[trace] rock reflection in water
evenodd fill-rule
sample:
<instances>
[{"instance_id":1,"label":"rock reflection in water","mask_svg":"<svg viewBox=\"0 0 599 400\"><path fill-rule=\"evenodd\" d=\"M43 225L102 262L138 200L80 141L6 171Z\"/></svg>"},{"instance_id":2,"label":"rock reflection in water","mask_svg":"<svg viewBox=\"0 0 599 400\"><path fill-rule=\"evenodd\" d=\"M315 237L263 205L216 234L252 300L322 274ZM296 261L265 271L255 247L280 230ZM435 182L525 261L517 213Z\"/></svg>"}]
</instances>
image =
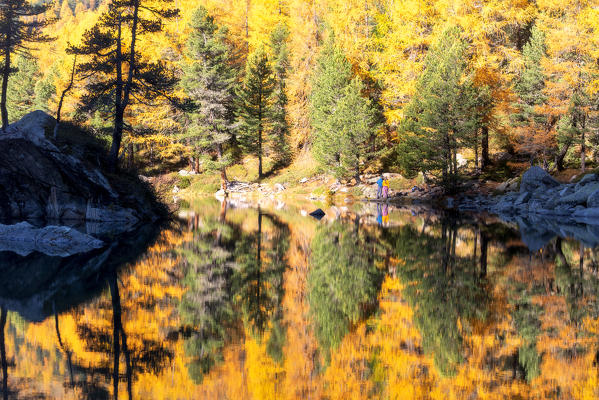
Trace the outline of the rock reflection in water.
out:
<instances>
[{"instance_id":1,"label":"rock reflection in water","mask_svg":"<svg viewBox=\"0 0 599 400\"><path fill-rule=\"evenodd\" d=\"M148 248L131 242L76 258L48 261L48 271L36 256L18 267L1 269L0 273L19 283L2 289L2 333L3 369L8 375L5 398L273 399L344 398L592 398L597 396L599 311L597 304L599 254L585 242L567 238L573 231L569 226L544 237L537 222L533 233L490 219L458 220L441 215L424 214L417 216L391 209L387 228L376 224L376 215L358 215L349 211L318 221L293 210L237 209L207 200L182 220L165 227ZM128 260L124 255L125 247L138 253Z\"/></svg>"}]
</instances>

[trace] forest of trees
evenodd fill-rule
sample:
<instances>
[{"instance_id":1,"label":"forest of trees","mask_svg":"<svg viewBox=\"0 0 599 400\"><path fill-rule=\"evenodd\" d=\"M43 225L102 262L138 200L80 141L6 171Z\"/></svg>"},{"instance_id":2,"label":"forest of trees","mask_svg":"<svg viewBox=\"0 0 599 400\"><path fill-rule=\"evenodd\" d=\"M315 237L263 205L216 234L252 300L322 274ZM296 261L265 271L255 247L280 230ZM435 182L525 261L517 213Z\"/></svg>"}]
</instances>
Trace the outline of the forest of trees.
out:
<instances>
[{"instance_id":1,"label":"forest of trees","mask_svg":"<svg viewBox=\"0 0 599 400\"><path fill-rule=\"evenodd\" d=\"M187 164L197 172L220 171L223 183L227 182L227 168L247 156L258 158L259 179L291 163L294 158L309 152L323 170L341 178L360 178L360 174L384 170L451 183L462 173L479 174L507 155L518 162L538 164L549 170L594 167L599 161L597 119L599 80L599 9L589 0L495 0L478 3L462 0L357 1L323 0L215 0L164 2L141 0L66 1L34 4L19 0L0 10L0 53L3 58L2 111L3 127L31 110L42 109L87 127L91 132L106 139L111 169L124 159L142 164L150 161L176 167Z\"/></svg>"}]
</instances>

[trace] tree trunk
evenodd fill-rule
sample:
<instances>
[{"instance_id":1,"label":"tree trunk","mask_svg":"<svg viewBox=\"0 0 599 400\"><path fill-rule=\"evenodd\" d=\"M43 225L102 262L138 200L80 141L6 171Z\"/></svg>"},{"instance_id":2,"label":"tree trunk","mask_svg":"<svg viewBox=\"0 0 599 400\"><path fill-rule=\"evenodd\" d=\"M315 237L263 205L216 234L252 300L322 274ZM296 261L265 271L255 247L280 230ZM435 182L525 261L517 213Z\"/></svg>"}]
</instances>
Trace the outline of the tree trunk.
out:
<instances>
[{"instance_id":1,"label":"tree trunk","mask_svg":"<svg viewBox=\"0 0 599 400\"><path fill-rule=\"evenodd\" d=\"M262 127L260 122L260 125L258 129L258 155L259 161L258 174L258 178L260 181L263 177L262 156Z\"/></svg>"},{"instance_id":2,"label":"tree trunk","mask_svg":"<svg viewBox=\"0 0 599 400\"><path fill-rule=\"evenodd\" d=\"M586 141L585 134L585 127L584 120L583 118L583 122L581 125L581 147L580 151L581 165L581 172L584 173L586 168L586 146L585 139Z\"/></svg>"},{"instance_id":3,"label":"tree trunk","mask_svg":"<svg viewBox=\"0 0 599 400\"><path fill-rule=\"evenodd\" d=\"M122 138L124 123L124 113L129 101L132 86L133 76L135 69L135 51L139 6L139 0L134 2L133 20L131 30L131 41L129 55L129 64L128 69L127 80L124 84L122 77L122 38L121 21L119 21L118 26L117 44L116 53L117 58L116 63L116 75L117 73L115 108L115 120L112 144L109 156L109 166L110 170L115 171L118 166L118 157Z\"/></svg>"},{"instance_id":4,"label":"tree trunk","mask_svg":"<svg viewBox=\"0 0 599 400\"><path fill-rule=\"evenodd\" d=\"M228 184L228 180L226 172L226 166L222 165L222 156L223 158L222 144L219 143L217 146L217 152L219 163L221 163L221 171L220 169L221 177L221 189L226 191L227 189Z\"/></svg>"},{"instance_id":5,"label":"tree trunk","mask_svg":"<svg viewBox=\"0 0 599 400\"><path fill-rule=\"evenodd\" d=\"M117 169L118 165L118 161L119 152L121 144L124 124L124 112L119 104L115 113L115 117L113 130L112 137L112 143L109 155L109 170L113 172Z\"/></svg>"},{"instance_id":6,"label":"tree trunk","mask_svg":"<svg viewBox=\"0 0 599 400\"><path fill-rule=\"evenodd\" d=\"M57 109L56 118L56 123L54 129L53 136L56 140L59 127L61 120L61 111L64 99L66 95L71 89L73 85L76 67L76 62L77 58L75 54L74 58L71 74L69 83L66 88L62 91Z\"/></svg>"},{"instance_id":7,"label":"tree trunk","mask_svg":"<svg viewBox=\"0 0 599 400\"><path fill-rule=\"evenodd\" d=\"M483 125L481 132L481 160L480 167L482 171L488 166L490 162L489 155L489 131L487 126Z\"/></svg>"},{"instance_id":8,"label":"tree trunk","mask_svg":"<svg viewBox=\"0 0 599 400\"><path fill-rule=\"evenodd\" d=\"M134 164L134 147L133 143L130 142L128 146L128 166L131 170L133 168Z\"/></svg>"},{"instance_id":9,"label":"tree trunk","mask_svg":"<svg viewBox=\"0 0 599 400\"><path fill-rule=\"evenodd\" d=\"M482 278L486 277L487 273L487 261L488 255L487 257L488 249L488 240L487 235L482 230L480 233L481 240L480 247L481 245L480 262L480 277Z\"/></svg>"},{"instance_id":10,"label":"tree trunk","mask_svg":"<svg viewBox=\"0 0 599 400\"><path fill-rule=\"evenodd\" d=\"M568 151L571 144L568 140L564 145L560 151L556 156L555 161L555 165L557 170L560 171L564 170L563 161Z\"/></svg>"},{"instance_id":11,"label":"tree trunk","mask_svg":"<svg viewBox=\"0 0 599 400\"><path fill-rule=\"evenodd\" d=\"M474 158L475 164L475 171L478 171L479 169L479 151L478 134L478 130L475 130L474 136L475 134L474 146L475 160Z\"/></svg>"},{"instance_id":12,"label":"tree trunk","mask_svg":"<svg viewBox=\"0 0 599 400\"><path fill-rule=\"evenodd\" d=\"M128 398L132 399L132 372L130 354L127 344L127 340L122 323L122 311L117 279L116 273L113 273L109 279L108 277L109 283L113 315L113 342L114 352L113 377L114 381L113 383L114 397L118 398L118 387L120 376L119 372L120 350L122 344L122 350L125 357L127 384Z\"/></svg>"},{"instance_id":13,"label":"tree trunk","mask_svg":"<svg viewBox=\"0 0 599 400\"><path fill-rule=\"evenodd\" d=\"M3 390L3 399L8 400L8 369L6 353L5 334L5 329L7 317L7 310L2 306L0 313L0 354L2 370L2 378L3 384L2 388Z\"/></svg>"},{"instance_id":14,"label":"tree trunk","mask_svg":"<svg viewBox=\"0 0 599 400\"><path fill-rule=\"evenodd\" d=\"M118 158L122 137L124 122L124 110L122 106L123 97L122 65L123 59L122 60L121 21L118 22L118 30L116 46L116 71L115 104L114 127L113 125L112 142L109 157L109 171L115 172L118 166Z\"/></svg>"},{"instance_id":15,"label":"tree trunk","mask_svg":"<svg viewBox=\"0 0 599 400\"><path fill-rule=\"evenodd\" d=\"M6 132L9 122L8 123L7 100L7 95L8 83L10 72L10 49L5 49L6 54L5 57L5 61L3 70L1 99L0 102L0 106L2 121L2 130Z\"/></svg>"}]
</instances>

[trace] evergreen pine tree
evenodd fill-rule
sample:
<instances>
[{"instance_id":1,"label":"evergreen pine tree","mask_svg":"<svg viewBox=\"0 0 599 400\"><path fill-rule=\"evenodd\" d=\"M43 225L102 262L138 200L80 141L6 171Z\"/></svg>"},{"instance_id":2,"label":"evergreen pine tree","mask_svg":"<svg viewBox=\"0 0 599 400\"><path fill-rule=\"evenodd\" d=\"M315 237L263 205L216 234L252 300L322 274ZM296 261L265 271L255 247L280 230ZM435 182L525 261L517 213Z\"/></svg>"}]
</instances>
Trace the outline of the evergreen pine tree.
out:
<instances>
[{"instance_id":1,"label":"evergreen pine tree","mask_svg":"<svg viewBox=\"0 0 599 400\"><path fill-rule=\"evenodd\" d=\"M336 109L336 105L344 89L350 83L352 76L351 65L339 48L335 46L333 34L325 44L318 60L313 80L313 85L310 100L310 118L313 131L313 153L316 160L326 166L334 167L339 166L341 157L340 152L339 136L332 123L331 113Z\"/></svg>"},{"instance_id":2,"label":"evergreen pine tree","mask_svg":"<svg viewBox=\"0 0 599 400\"><path fill-rule=\"evenodd\" d=\"M201 7L195 12L191 27L192 29L186 45L186 53L188 60L184 66L184 73L181 83L187 95L196 105L195 110L189 115L191 122L184 136L185 140L192 142L195 150L195 170L199 165L199 158L203 155L216 155L216 162L209 158L208 166L220 170L222 178L222 186L226 187L227 178L226 173L226 167L232 163L234 157L226 151L231 148L233 137L232 132L235 121L233 106L234 100L235 70L230 66L230 50L227 40L227 29L218 27L205 8Z\"/></svg>"},{"instance_id":3,"label":"evergreen pine tree","mask_svg":"<svg viewBox=\"0 0 599 400\"><path fill-rule=\"evenodd\" d=\"M43 16L52 4L51 2L44 5L32 5L28 0L12 0L3 2L0 8L0 54L3 58L2 79L2 89L0 97L0 112L2 119L2 129L4 130L8 127L9 119L7 104L8 86L10 74L14 72L11 57L16 53L26 56L30 55L31 48L31 44L47 42L52 39L44 34L40 31L52 21L38 17Z\"/></svg>"},{"instance_id":4,"label":"evergreen pine tree","mask_svg":"<svg viewBox=\"0 0 599 400\"><path fill-rule=\"evenodd\" d=\"M7 92L7 107L9 123L19 119L29 112L33 111L36 104L36 94L35 90L37 81L40 79L40 73L38 65L35 59L23 56L19 56L16 61L13 74L13 78L9 81Z\"/></svg>"},{"instance_id":5,"label":"evergreen pine tree","mask_svg":"<svg viewBox=\"0 0 599 400\"><path fill-rule=\"evenodd\" d=\"M522 53L524 61L524 67L517 80L514 89L519 98L514 107L515 111L512 117L512 123L516 129L518 142L518 150L529 154L532 162L539 154L547 152L548 148L552 145L552 141L548 134L546 127L547 120L545 116L537 111L537 108L545 103L547 99L544 91L546 78L542 70L541 61L546 54L545 35L536 25L532 28L530 39L523 48Z\"/></svg>"},{"instance_id":6,"label":"evergreen pine tree","mask_svg":"<svg viewBox=\"0 0 599 400\"><path fill-rule=\"evenodd\" d=\"M314 135L313 147L315 158L322 164L330 168L337 177L343 177L354 176L358 182L361 169L361 164L371 156L371 146L367 146L376 131L375 110L370 101L362 96L363 85L358 77L352 80L351 66L341 50L334 45L334 38L330 38L320 57L315 75L313 89L311 96L311 118Z\"/></svg>"},{"instance_id":7,"label":"evergreen pine tree","mask_svg":"<svg viewBox=\"0 0 599 400\"><path fill-rule=\"evenodd\" d=\"M269 130L272 119L272 100L271 96L275 88L275 81L271 67L266 53L263 47L261 47L249 56L246 65L245 77L239 95L240 102L239 113L243 135L243 143L247 150L257 156L259 161L258 174L260 180L263 176L263 159L265 143L265 139L264 135Z\"/></svg>"},{"instance_id":8,"label":"evergreen pine tree","mask_svg":"<svg viewBox=\"0 0 599 400\"><path fill-rule=\"evenodd\" d=\"M92 113L97 110L109 112L113 118L112 142L109 157L109 167L113 170L117 169L123 133L125 126L125 111L130 104L134 102L149 104L160 99L174 100L170 95L178 81L174 73L162 62L148 62L143 60L137 47L139 35L160 32L163 26L163 20L172 18L178 15L178 10L167 7L169 0L154 1L144 0L111 0L105 12L100 17L97 23L83 35L81 46L70 46L69 52L86 60L78 64L78 71L86 77L86 93L82 96L83 110Z\"/></svg>"},{"instance_id":9,"label":"evergreen pine tree","mask_svg":"<svg viewBox=\"0 0 599 400\"><path fill-rule=\"evenodd\" d=\"M275 28L271 35L271 45L273 52L274 66L273 66L276 82L274 90L272 94L272 125L269 134L273 159L275 166L281 166L289 161L289 147L288 143L289 127L286 118L286 109L288 101L286 93L286 82L289 65L289 52L287 46L287 40L289 35L289 31L285 24L280 23Z\"/></svg>"},{"instance_id":10,"label":"evergreen pine tree","mask_svg":"<svg viewBox=\"0 0 599 400\"><path fill-rule=\"evenodd\" d=\"M453 185L457 176L457 153L460 149L473 146L474 133L480 126L481 116L477 106L486 94L484 90L475 87L466 69L466 45L458 28L450 28L444 32L427 54L424 70L417 82L415 94L406 108L399 132L398 160L403 173L408 176L413 176L420 171L442 177L442 183L449 186Z\"/></svg>"}]
</instances>

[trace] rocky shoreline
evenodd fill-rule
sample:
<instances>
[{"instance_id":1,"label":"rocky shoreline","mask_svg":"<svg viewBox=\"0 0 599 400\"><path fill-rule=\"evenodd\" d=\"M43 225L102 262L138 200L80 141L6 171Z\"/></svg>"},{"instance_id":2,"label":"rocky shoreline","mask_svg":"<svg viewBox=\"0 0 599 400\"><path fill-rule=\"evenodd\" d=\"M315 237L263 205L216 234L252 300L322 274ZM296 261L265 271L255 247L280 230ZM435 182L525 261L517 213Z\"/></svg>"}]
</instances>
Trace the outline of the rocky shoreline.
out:
<instances>
[{"instance_id":1,"label":"rocky shoreline","mask_svg":"<svg viewBox=\"0 0 599 400\"><path fill-rule=\"evenodd\" d=\"M540 167L535 166L526 171L522 176L518 191L513 191L497 196L466 196L457 201L456 208L461 211L486 211L510 219L517 216L538 216L573 219L583 223L592 223L599 224L599 175L593 173L585 175L578 183L560 183Z\"/></svg>"}]
</instances>

